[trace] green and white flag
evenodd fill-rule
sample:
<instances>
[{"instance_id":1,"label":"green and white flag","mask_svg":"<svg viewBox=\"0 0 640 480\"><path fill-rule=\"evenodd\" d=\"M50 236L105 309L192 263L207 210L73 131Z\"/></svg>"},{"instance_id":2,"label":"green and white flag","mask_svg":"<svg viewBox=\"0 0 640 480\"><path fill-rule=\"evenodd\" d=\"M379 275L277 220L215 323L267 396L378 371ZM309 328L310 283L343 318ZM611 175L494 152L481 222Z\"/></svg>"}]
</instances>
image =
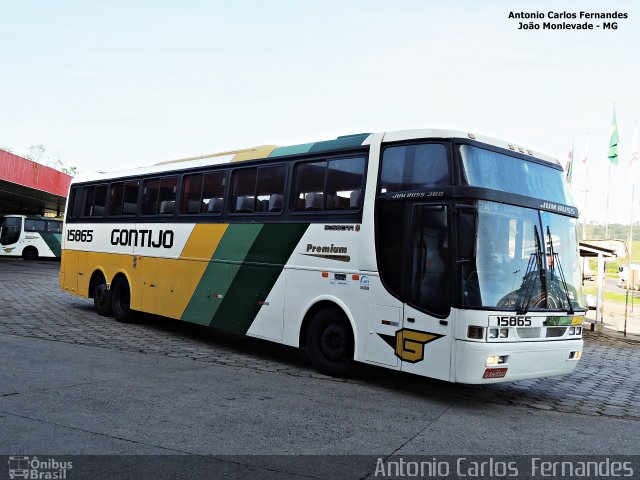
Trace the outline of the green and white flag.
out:
<instances>
[{"instance_id":1,"label":"green and white flag","mask_svg":"<svg viewBox=\"0 0 640 480\"><path fill-rule=\"evenodd\" d=\"M613 116L611 128L608 157L611 162L614 166L618 166L618 145L619 139L617 125L615 109L615 105L614 104Z\"/></svg>"}]
</instances>

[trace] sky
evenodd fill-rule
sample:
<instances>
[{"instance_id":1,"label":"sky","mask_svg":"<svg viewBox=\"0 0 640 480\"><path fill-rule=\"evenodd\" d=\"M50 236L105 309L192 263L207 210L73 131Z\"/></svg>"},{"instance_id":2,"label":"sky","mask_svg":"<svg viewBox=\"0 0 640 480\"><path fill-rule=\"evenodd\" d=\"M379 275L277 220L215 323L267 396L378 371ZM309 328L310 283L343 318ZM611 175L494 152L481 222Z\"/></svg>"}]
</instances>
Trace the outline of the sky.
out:
<instances>
[{"instance_id":1,"label":"sky","mask_svg":"<svg viewBox=\"0 0 640 480\"><path fill-rule=\"evenodd\" d=\"M0 145L23 155L30 145L44 145L49 153L81 171L107 171L149 165L162 161L259 145L289 145L333 138L345 134L421 128L446 128L493 136L552 155L564 165L573 142L579 158L589 137L587 220L629 223L632 191L627 167L635 121L640 119L640 3L635 0L589 1L500 1L354 0L344 1L276 0L265 2L247 0L221 1L82 1L0 0ZM630 18L618 21L618 29L585 31L518 30L518 20L508 18L510 12L549 12L626 12ZM617 113L620 164L609 176L607 154L614 101ZM578 169L574 186L576 204L582 209L585 196ZM610 183L610 206L607 218L606 195ZM640 220L640 208L636 204L634 221Z\"/></svg>"}]
</instances>

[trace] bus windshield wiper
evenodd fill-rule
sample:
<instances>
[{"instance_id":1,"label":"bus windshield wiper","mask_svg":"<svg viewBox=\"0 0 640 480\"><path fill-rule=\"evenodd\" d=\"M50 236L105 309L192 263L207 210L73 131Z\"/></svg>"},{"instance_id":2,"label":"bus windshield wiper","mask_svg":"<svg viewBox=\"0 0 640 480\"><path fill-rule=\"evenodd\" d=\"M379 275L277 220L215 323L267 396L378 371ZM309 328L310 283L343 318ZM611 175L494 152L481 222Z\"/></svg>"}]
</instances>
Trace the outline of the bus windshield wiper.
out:
<instances>
[{"instance_id":1,"label":"bus windshield wiper","mask_svg":"<svg viewBox=\"0 0 640 480\"><path fill-rule=\"evenodd\" d=\"M541 288L544 280L544 272L542 259L543 255L540 238L538 232L537 226L534 225L535 252L530 254L528 265L523 278L523 282L518 292L516 303L516 313L519 315L527 314L529 308L535 287L535 277L534 272L538 271Z\"/></svg>"},{"instance_id":2,"label":"bus windshield wiper","mask_svg":"<svg viewBox=\"0 0 640 480\"><path fill-rule=\"evenodd\" d=\"M549 226L547 226L547 238L549 246L549 252L551 259L551 264L549 269L551 276L550 280L551 280L550 284L553 284L554 280L555 270L556 263L557 266L560 282L564 291L564 294L566 298L568 307L566 310L568 314L574 314L574 310L571 302L569 290L566 281L561 264L559 256L554 250L552 238Z\"/></svg>"}]
</instances>

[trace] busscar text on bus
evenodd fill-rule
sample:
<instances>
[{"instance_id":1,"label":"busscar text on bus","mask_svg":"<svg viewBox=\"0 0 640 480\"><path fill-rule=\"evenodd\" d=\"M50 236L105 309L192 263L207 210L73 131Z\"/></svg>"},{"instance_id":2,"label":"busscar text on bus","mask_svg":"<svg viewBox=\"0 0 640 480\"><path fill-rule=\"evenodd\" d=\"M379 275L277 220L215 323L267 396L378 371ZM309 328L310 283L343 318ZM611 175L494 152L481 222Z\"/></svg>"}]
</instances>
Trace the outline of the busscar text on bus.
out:
<instances>
[{"instance_id":1,"label":"busscar text on bus","mask_svg":"<svg viewBox=\"0 0 640 480\"><path fill-rule=\"evenodd\" d=\"M67 203L60 278L61 289L93 300L98 313L124 322L133 320L137 310L306 349L313 364L326 374L344 375L355 361L454 382L489 383L567 374L574 369L582 353L583 302L576 230L577 213L563 179L563 169L555 159L514 144L473 134L444 130L412 130L343 136L334 140L286 147L266 146L169 162L123 172L79 174L72 182Z\"/></svg>"}]
</instances>

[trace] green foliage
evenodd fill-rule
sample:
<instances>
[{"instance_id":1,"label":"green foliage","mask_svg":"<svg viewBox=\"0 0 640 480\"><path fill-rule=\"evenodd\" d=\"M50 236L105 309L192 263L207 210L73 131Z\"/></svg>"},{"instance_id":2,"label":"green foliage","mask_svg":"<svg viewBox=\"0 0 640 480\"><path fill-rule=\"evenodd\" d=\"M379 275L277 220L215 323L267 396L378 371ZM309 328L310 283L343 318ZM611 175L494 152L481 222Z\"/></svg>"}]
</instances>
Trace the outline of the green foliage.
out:
<instances>
[{"instance_id":1,"label":"green foliage","mask_svg":"<svg viewBox=\"0 0 640 480\"><path fill-rule=\"evenodd\" d=\"M629 225L625 225L616 223L608 225L608 234L605 239L605 225L593 224L586 224L586 239L591 240L614 239L628 241L629 237ZM633 240L640 242L640 225L635 222L633 230ZM582 223L579 223L578 228L578 238L582 240Z\"/></svg>"},{"instance_id":2,"label":"green foliage","mask_svg":"<svg viewBox=\"0 0 640 480\"><path fill-rule=\"evenodd\" d=\"M620 289L619 292L604 291L603 294L604 299L624 304L626 301L626 290ZM632 297L633 293L635 304L640 304L640 294L637 292L629 291L629 303L631 303ZM584 287L584 293L595 296L597 295L597 287Z\"/></svg>"}]
</instances>

